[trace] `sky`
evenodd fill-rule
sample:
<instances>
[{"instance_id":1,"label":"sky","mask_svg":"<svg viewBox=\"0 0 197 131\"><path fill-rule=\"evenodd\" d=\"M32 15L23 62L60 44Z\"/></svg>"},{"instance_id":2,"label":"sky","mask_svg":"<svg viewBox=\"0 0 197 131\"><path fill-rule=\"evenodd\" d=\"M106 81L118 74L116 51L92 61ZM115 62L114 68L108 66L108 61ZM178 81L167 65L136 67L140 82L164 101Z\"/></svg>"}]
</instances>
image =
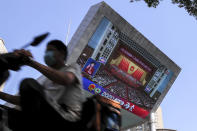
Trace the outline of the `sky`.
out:
<instances>
[{"instance_id":1,"label":"sky","mask_svg":"<svg viewBox=\"0 0 197 131\"><path fill-rule=\"evenodd\" d=\"M181 72L161 104L163 112L164 127L178 130L179 131L196 131L196 120L197 114L195 113L197 109L197 102L196 104L197 96L196 94L197 90L196 85L197 77L195 76L197 73L196 67L197 67L196 55L197 43L196 45L197 37L196 38L197 30L197 20L193 17L188 15L184 9L179 8L168 0L161 1L159 6L156 8L148 8L146 4L142 1L131 3L127 0L104 0L109 5L116 11L147 38L156 46L178 65L182 68ZM21 47L26 44L32 41L35 36L46 32L50 32L50 36L43 42L43 44L37 47L32 47L28 48L32 53L35 59L43 64L43 57L46 44L49 40L58 39L65 42L69 23L71 23L70 28L70 32L68 37L68 41L70 40L83 18L86 14L90 6L91 6L102 1L100 0L27 0L17 0L13 1L9 0L0 0L0 37L4 40L7 50L10 52ZM26 77L31 77L36 78L41 74L29 67L24 67L18 72L11 72L11 75L5 86L4 91L8 93L14 94L18 92L18 87L21 80Z\"/></svg>"}]
</instances>

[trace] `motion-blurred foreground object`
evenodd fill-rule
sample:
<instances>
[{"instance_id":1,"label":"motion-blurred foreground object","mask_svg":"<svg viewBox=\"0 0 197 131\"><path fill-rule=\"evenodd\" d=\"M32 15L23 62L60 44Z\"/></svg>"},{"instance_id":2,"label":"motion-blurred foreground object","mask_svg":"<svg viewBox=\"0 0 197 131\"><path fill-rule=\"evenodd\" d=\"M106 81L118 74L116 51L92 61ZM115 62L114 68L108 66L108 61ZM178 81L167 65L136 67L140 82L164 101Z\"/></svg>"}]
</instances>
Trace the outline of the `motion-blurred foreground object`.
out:
<instances>
[{"instance_id":1,"label":"motion-blurred foreground object","mask_svg":"<svg viewBox=\"0 0 197 131\"><path fill-rule=\"evenodd\" d=\"M98 118L97 117L96 123L97 121L97 125L99 125L99 121L101 126L101 131L103 130L110 131L119 131L121 128L121 113L120 111L121 107L119 102L109 99L106 98L98 95L96 95L96 99L97 99L99 104L97 104L97 109L98 107L97 111L98 110L96 114ZM100 117L100 121L99 119Z\"/></svg>"},{"instance_id":2,"label":"motion-blurred foreground object","mask_svg":"<svg viewBox=\"0 0 197 131\"><path fill-rule=\"evenodd\" d=\"M21 47L23 48L20 49L24 49L30 46L37 46L44 40L49 36L49 32L42 34L34 38L34 40L30 43L27 44Z\"/></svg>"},{"instance_id":3,"label":"motion-blurred foreground object","mask_svg":"<svg viewBox=\"0 0 197 131\"><path fill-rule=\"evenodd\" d=\"M16 56L12 53L7 53L7 51L5 47L4 43L2 39L0 39L0 91L2 91L4 86L4 82L8 79L9 75L9 71L7 70L13 70L15 71L19 70L21 65L23 65L25 61L29 60L29 58L22 57L18 57ZM1 117L3 118L0 118L1 119L0 126L0 130L3 131L9 131L7 123L9 122L7 120L8 116L7 111L0 107L2 112L1 113ZM21 48L27 48L29 46L36 46L40 44L49 34L50 33L45 33L45 34L35 37L35 38L31 43L24 46ZM5 105L4 107L6 107Z\"/></svg>"},{"instance_id":4,"label":"motion-blurred foreground object","mask_svg":"<svg viewBox=\"0 0 197 131\"><path fill-rule=\"evenodd\" d=\"M98 94L107 98L120 102L122 117L122 129L137 125L145 121L149 118L150 112L155 112L159 106L174 82L182 69L165 54L138 31L133 26L110 7L104 1L91 7L78 28L68 45L68 48L70 52L70 56L68 58L68 64L78 61L76 62L82 67L84 89L85 89L87 95L94 94ZM95 63L90 68L91 63Z\"/></svg>"},{"instance_id":5,"label":"motion-blurred foreground object","mask_svg":"<svg viewBox=\"0 0 197 131\"><path fill-rule=\"evenodd\" d=\"M82 115L82 119L78 122L80 129L84 130L97 131L119 131L121 128L121 116L120 107L121 109L120 103L103 97L98 95L93 95L95 96L89 97L87 99L83 105Z\"/></svg>"},{"instance_id":6,"label":"motion-blurred foreground object","mask_svg":"<svg viewBox=\"0 0 197 131\"><path fill-rule=\"evenodd\" d=\"M20 66L24 64L24 62L28 61L28 57L19 57L15 55L12 53L3 53L5 54L1 54L0 57L0 64L2 69L3 67L3 70L8 69L16 71L20 69ZM30 46L37 46L45 39L46 39L49 34L50 33L45 33L43 34L38 36L34 38L34 39L31 43L27 44L26 45L22 47L22 49L26 48Z\"/></svg>"}]
</instances>

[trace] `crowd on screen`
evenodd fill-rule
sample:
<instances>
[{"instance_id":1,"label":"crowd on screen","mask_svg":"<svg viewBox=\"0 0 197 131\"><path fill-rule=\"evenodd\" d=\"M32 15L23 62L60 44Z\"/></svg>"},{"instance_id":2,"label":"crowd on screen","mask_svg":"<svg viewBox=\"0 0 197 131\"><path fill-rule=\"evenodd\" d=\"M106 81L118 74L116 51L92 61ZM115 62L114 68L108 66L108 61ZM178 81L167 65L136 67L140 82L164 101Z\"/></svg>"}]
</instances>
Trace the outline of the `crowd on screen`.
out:
<instances>
[{"instance_id":1,"label":"crowd on screen","mask_svg":"<svg viewBox=\"0 0 197 131\"><path fill-rule=\"evenodd\" d=\"M128 100L133 103L141 107L143 107L147 109L151 109L155 103L155 101L150 98L145 93L145 92L137 90L137 89L130 87L129 87L125 84L121 82L104 70L102 70L98 72L92 79L94 82L105 88L111 92L123 98Z\"/></svg>"},{"instance_id":2,"label":"crowd on screen","mask_svg":"<svg viewBox=\"0 0 197 131\"><path fill-rule=\"evenodd\" d=\"M112 76L109 76L111 75L106 72L107 71L102 70L100 71L96 74L94 78L92 78L92 81L103 87L105 87L113 83L117 82L117 79Z\"/></svg>"},{"instance_id":3,"label":"crowd on screen","mask_svg":"<svg viewBox=\"0 0 197 131\"><path fill-rule=\"evenodd\" d=\"M143 107L147 109L151 109L155 103L155 101L145 94L146 93L135 89L131 87L129 87L122 83L109 73L105 70L101 70L96 73L96 74L92 79L92 81L103 87L107 89L111 92L123 98L128 100L133 103L141 107ZM81 59L77 61L81 65L85 64L85 61Z\"/></svg>"}]
</instances>

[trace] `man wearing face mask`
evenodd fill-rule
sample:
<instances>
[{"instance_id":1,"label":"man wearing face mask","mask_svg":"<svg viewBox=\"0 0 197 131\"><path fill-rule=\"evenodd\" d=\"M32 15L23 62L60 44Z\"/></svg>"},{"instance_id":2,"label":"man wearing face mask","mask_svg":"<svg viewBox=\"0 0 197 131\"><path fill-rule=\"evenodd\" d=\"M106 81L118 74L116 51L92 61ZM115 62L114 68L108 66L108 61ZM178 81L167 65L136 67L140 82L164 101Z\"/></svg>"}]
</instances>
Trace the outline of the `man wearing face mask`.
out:
<instances>
[{"instance_id":1,"label":"man wearing face mask","mask_svg":"<svg viewBox=\"0 0 197 131\"><path fill-rule=\"evenodd\" d=\"M45 62L48 66L43 65L36 61L32 59L32 56L30 52L25 50L17 50L13 53L17 56L23 56L27 59L23 64L29 66L39 71L39 72L43 74L37 81L31 78L28 78L22 81L20 85L19 95L15 96L0 92L0 98L12 104L20 106L22 110L16 111L8 108L8 126L15 131L20 130L24 130L21 125L31 126L27 130L44 130L48 129L53 130L64 130L64 129L72 126L74 122L78 121L80 118L82 108L82 104L84 100L82 85L81 68L75 63L69 65L65 65L65 61L67 57L67 47L61 41L57 40L51 40L47 45L44 58Z\"/></svg>"}]
</instances>

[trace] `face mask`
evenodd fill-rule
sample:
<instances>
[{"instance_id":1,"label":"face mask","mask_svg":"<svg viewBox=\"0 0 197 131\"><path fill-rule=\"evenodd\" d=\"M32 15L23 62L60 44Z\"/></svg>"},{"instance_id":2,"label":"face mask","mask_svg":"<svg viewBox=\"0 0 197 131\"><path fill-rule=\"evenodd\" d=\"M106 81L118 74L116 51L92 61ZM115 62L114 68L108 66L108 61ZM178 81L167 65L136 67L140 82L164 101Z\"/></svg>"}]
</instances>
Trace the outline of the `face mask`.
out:
<instances>
[{"instance_id":1,"label":"face mask","mask_svg":"<svg viewBox=\"0 0 197 131\"><path fill-rule=\"evenodd\" d=\"M56 62L56 59L54 57L54 52L52 51L46 51L44 58L45 63L49 66L53 66Z\"/></svg>"}]
</instances>

